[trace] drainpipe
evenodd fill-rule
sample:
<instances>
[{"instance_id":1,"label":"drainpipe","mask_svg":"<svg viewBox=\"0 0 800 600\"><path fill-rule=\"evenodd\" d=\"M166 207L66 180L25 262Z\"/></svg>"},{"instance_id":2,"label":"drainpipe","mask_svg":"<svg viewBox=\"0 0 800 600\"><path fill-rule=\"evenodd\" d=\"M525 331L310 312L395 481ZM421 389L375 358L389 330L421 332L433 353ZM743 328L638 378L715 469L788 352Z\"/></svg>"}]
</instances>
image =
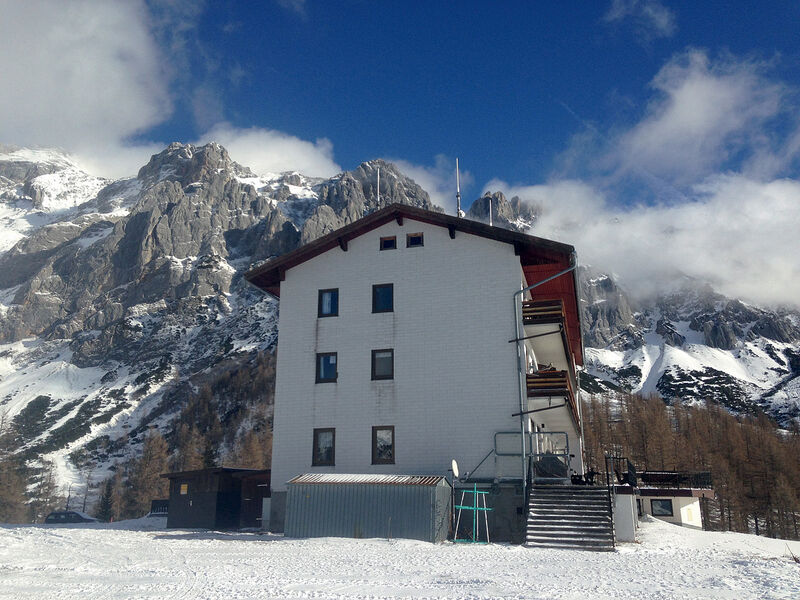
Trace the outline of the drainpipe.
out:
<instances>
[{"instance_id":1,"label":"drainpipe","mask_svg":"<svg viewBox=\"0 0 800 600\"><path fill-rule=\"evenodd\" d=\"M522 294L576 269L577 261L575 251L570 256L570 267L558 273L517 291L513 295L518 358L519 396L520 416L522 483L523 497L527 498L527 470L525 428L526 409L525 405L526 391L526 367L523 363L524 357L524 331L521 318L522 312ZM538 367L534 354L534 366Z\"/></svg>"}]
</instances>

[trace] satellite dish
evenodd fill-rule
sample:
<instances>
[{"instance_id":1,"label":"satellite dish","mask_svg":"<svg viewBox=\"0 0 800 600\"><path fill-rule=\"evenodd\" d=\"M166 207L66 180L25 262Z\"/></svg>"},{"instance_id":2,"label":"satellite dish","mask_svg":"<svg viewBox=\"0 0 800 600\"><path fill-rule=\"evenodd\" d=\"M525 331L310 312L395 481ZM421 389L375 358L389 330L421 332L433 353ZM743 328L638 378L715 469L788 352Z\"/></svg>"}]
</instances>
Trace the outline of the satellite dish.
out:
<instances>
[{"instance_id":1,"label":"satellite dish","mask_svg":"<svg viewBox=\"0 0 800 600\"><path fill-rule=\"evenodd\" d=\"M455 459L454 458L451 462L451 467L453 474L455 478L459 478L459 470L458 465Z\"/></svg>"}]
</instances>

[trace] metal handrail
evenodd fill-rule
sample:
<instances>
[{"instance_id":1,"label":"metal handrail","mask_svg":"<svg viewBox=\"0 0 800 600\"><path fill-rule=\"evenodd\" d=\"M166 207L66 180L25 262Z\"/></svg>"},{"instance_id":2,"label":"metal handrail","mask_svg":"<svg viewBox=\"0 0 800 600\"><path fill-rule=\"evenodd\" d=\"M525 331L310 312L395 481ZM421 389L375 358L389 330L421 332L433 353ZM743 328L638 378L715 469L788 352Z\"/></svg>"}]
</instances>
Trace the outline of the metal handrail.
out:
<instances>
[{"instance_id":1,"label":"metal handrail","mask_svg":"<svg viewBox=\"0 0 800 600\"><path fill-rule=\"evenodd\" d=\"M613 461L614 457L605 454L605 469L606 481L608 496L608 510L611 523L612 535L612 542L615 546L615 532L613 508L616 494L614 485L611 482L609 466L609 461Z\"/></svg>"}]
</instances>

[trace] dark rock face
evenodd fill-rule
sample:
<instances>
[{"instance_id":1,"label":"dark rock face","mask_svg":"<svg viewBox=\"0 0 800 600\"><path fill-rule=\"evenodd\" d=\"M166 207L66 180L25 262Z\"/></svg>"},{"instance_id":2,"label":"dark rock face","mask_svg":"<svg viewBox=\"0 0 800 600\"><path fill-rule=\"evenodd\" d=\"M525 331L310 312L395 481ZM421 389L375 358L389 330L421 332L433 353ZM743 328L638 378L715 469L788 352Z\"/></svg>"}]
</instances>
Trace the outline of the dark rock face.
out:
<instances>
[{"instance_id":1,"label":"dark rock face","mask_svg":"<svg viewBox=\"0 0 800 600\"><path fill-rule=\"evenodd\" d=\"M580 267L579 272L581 315L584 333L584 344L590 347L620 349L631 349L643 344L642 329L644 324L640 315L634 311L629 298L613 279L590 268Z\"/></svg>"},{"instance_id":2,"label":"dark rock face","mask_svg":"<svg viewBox=\"0 0 800 600\"><path fill-rule=\"evenodd\" d=\"M489 223L489 213L490 207L492 212L492 220L494 225L523 232L533 226L539 214L538 209L525 203L516 195L508 201L502 192L486 193L473 202L467 214L469 218Z\"/></svg>"},{"instance_id":3,"label":"dark rock face","mask_svg":"<svg viewBox=\"0 0 800 600\"><path fill-rule=\"evenodd\" d=\"M662 336L667 344L678 347L683 346L686 340L685 337L676 332L674 325L667 320L663 318L658 320L656 327L656 333Z\"/></svg>"}]
</instances>

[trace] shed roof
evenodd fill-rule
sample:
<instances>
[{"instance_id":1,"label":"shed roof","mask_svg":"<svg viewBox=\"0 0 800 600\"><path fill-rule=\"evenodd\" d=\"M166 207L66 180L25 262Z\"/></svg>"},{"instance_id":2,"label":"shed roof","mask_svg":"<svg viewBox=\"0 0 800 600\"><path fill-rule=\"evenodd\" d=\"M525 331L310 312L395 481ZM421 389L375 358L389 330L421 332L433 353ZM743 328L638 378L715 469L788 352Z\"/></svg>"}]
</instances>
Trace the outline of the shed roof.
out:
<instances>
[{"instance_id":1,"label":"shed roof","mask_svg":"<svg viewBox=\"0 0 800 600\"><path fill-rule=\"evenodd\" d=\"M446 479L442 476L391 475L387 474L356 474L334 473L307 473L298 476L289 481L288 484L338 484L345 485L350 484L373 485L401 485L434 486Z\"/></svg>"}]
</instances>

